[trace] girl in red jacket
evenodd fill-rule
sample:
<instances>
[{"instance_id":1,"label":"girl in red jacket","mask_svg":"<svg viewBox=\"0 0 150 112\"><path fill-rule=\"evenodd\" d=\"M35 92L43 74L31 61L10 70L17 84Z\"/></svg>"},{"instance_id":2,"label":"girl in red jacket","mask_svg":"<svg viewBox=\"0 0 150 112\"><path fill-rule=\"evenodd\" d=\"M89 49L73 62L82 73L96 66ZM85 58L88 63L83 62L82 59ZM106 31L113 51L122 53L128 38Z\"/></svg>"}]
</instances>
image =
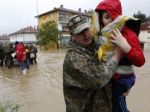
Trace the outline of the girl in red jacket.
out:
<instances>
[{"instance_id":1,"label":"girl in red jacket","mask_svg":"<svg viewBox=\"0 0 150 112\"><path fill-rule=\"evenodd\" d=\"M130 45L127 49L123 49L123 50L125 54L124 58L120 61L117 69L112 79L112 104L113 104L112 108L112 112L128 112L125 95L122 94L125 93L134 85L135 81L135 76L132 65L139 67L143 65L144 65L145 61L144 55L142 50L138 39L138 35L140 30L140 21L133 18L130 18L126 16L122 16L122 9L121 4L119 0L103 0L96 8L95 10L98 14L99 19L100 37L99 35L98 41L100 45L99 50L98 52L100 61L107 61L110 59L111 55L113 52L114 44L111 43L115 43L119 46L123 46L123 44L116 41L118 39L122 39L121 37L125 38L129 44ZM123 48L125 47L120 47Z\"/></svg>"}]
</instances>

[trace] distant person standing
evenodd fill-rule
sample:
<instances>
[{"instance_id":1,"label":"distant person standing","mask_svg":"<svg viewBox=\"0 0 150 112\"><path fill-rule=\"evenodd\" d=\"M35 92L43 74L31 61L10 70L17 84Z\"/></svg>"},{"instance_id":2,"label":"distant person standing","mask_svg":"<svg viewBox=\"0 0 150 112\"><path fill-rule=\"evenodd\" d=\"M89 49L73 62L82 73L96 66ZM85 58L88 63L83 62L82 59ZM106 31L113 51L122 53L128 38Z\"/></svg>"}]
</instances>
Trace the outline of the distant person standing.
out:
<instances>
[{"instance_id":1,"label":"distant person standing","mask_svg":"<svg viewBox=\"0 0 150 112\"><path fill-rule=\"evenodd\" d=\"M37 52L38 52L36 47L34 46L32 45L34 44L31 44L30 49L30 63L33 64L37 64L37 59L36 61L37 57Z\"/></svg>"},{"instance_id":2,"label":"distant person standing","mask_svg":"<svg viewBox=\"0 0 150 112\"><path fill-rule=\"evenodd\" d=\"M19 43L17 44L16 45L16 58L20 65L20 67L24 75L26 74L27 67L25 62L26 60L26 54L25 47L23 43Z\"/></svg>"},{"instance_id":3,"label":"distant person standing","mask_svg":"<svg viewBox=\"0 0 150 112\"><path fill-rule=\"evenodd\" d=\"M4 54L4 49L2 44L0 44L0 66L3 66Z\"/></svg>"},{"instance_id":4,"label":"distant person standing","mask_svg":"<svg viewBox=\"0 0 150 112\"><path fill-rule=\"evenodd\" d=\"M28 45L25 46L26 56L26 61L25 61L27 69L29 69L30 61L30 50Z\"/></svg>"},{"instance_id":5,"label":"distant person standing","mask_svg":"<svg viewBox=\"0 0 150 112\"><path fill-rule=\"evenodd\" d=\"M6 43L4 46L4 51L5 61L5 65L9 68L10 68L13 62L13 58L11 54L12 52L13 54L13 49L11 48L11 44Z\"/></svg>"}]
</instances>

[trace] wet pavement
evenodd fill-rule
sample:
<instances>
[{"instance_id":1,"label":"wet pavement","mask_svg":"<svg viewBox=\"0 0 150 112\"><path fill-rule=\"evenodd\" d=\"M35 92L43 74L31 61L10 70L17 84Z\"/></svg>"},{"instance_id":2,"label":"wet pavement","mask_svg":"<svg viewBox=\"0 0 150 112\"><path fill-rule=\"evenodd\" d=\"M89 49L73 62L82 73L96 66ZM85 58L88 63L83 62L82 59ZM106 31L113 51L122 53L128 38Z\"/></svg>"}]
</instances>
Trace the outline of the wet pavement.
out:
<instances>
[{"instance_id":1,"label":"wet pavement","mask_svg":"<svg viewBox=\"0 0 150 112\"><path fill-rule=\"evenodd\" d=\"M49 51L42 51L38 53L38 64L30 66L30 69L28 70L26 75L22 75L22 74L21 70L17 67L15 66L9 69L6 67L0 67L0 103L5 103L9 102L12 104L18 105L19 107L19 111L17 112L65 112L65 105L63 97L62 82L62 66L65 53L64 51L57 51L53 52ZM145 53L146 59L146 64L141 68L135 68L136 72L138 73L137 78L137 83L131 92L131 95L129 95L128 100L129 108L135 112L150 112L150 111L147 111L150 106L150 105L147 105L147 109L146 111L142 111L140 110L141 106L140 101L144 98L140 97L141 88L137 87L143 83L144 79L149 79L146 84L150 84L150 76L147 75L150 73L149 67L150 69L150 50L147 49L148 48L150 47L146 47ZM150 101L146 98L144 99L147 103ZM149 92L146 92L146 95L150 94ZM137 103L136 97L138 97L138 101ZM147 88L144 88L142 85L143 90Z\"/></svg>"}]
</instances>

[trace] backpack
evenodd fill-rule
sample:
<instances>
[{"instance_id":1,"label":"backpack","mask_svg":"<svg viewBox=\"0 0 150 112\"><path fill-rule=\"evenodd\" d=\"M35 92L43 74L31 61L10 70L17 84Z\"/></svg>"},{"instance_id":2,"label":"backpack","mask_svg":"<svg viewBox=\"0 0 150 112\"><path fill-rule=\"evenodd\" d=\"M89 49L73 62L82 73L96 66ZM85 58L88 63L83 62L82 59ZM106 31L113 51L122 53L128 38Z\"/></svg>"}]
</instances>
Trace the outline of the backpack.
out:
<instances>
[{"instance_id":1,"label":"backpack","mask_svg":"<svg viewBox=\"0 0 150 112\"><path fill-rule=\"evenodd\" d=\"M17 44L16 47L16 57L17 61L21 62L26 60L25 48L23 44Z\"/></svg>"}]
</instances>

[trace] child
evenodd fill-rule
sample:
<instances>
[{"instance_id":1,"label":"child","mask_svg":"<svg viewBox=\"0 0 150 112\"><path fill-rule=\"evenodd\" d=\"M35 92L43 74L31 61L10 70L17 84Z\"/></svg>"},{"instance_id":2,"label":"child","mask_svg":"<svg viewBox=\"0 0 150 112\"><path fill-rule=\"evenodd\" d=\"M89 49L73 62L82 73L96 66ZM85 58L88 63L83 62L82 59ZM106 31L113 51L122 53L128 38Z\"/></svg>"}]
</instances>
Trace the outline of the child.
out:
<instances>
[{"instance_id":1,"label":"child","mask_svg":"<svg viewBox=\"0 0 150 112\"><path fill-rule=\"evenodd\" d=\"M118 45L122 43L116 43L115 39L122 36L127 40L130 45L130 49L124 49L122 50L126 53L125 54L124 58L120 61L115 74L114 75L112 79L112 112L128 112L125 96L122 94L128 91L134 85L135 81L135 77L132 65L138 66L138 67L142 66L145 62L144 54L143 53L137 36L138 36L140 29L140 21L136 19L127 17L128 16L120 16L122 15L122 11L121 4L119 0L104 0L96 7L96 11L99 15L100 37L99 35L97 42L101 45L100 46L98 52L99 60L102 61L108 61L111 57L113 53L113 49L115 48L113 42L117 44Z\"/></svg>"}]
</instances>

